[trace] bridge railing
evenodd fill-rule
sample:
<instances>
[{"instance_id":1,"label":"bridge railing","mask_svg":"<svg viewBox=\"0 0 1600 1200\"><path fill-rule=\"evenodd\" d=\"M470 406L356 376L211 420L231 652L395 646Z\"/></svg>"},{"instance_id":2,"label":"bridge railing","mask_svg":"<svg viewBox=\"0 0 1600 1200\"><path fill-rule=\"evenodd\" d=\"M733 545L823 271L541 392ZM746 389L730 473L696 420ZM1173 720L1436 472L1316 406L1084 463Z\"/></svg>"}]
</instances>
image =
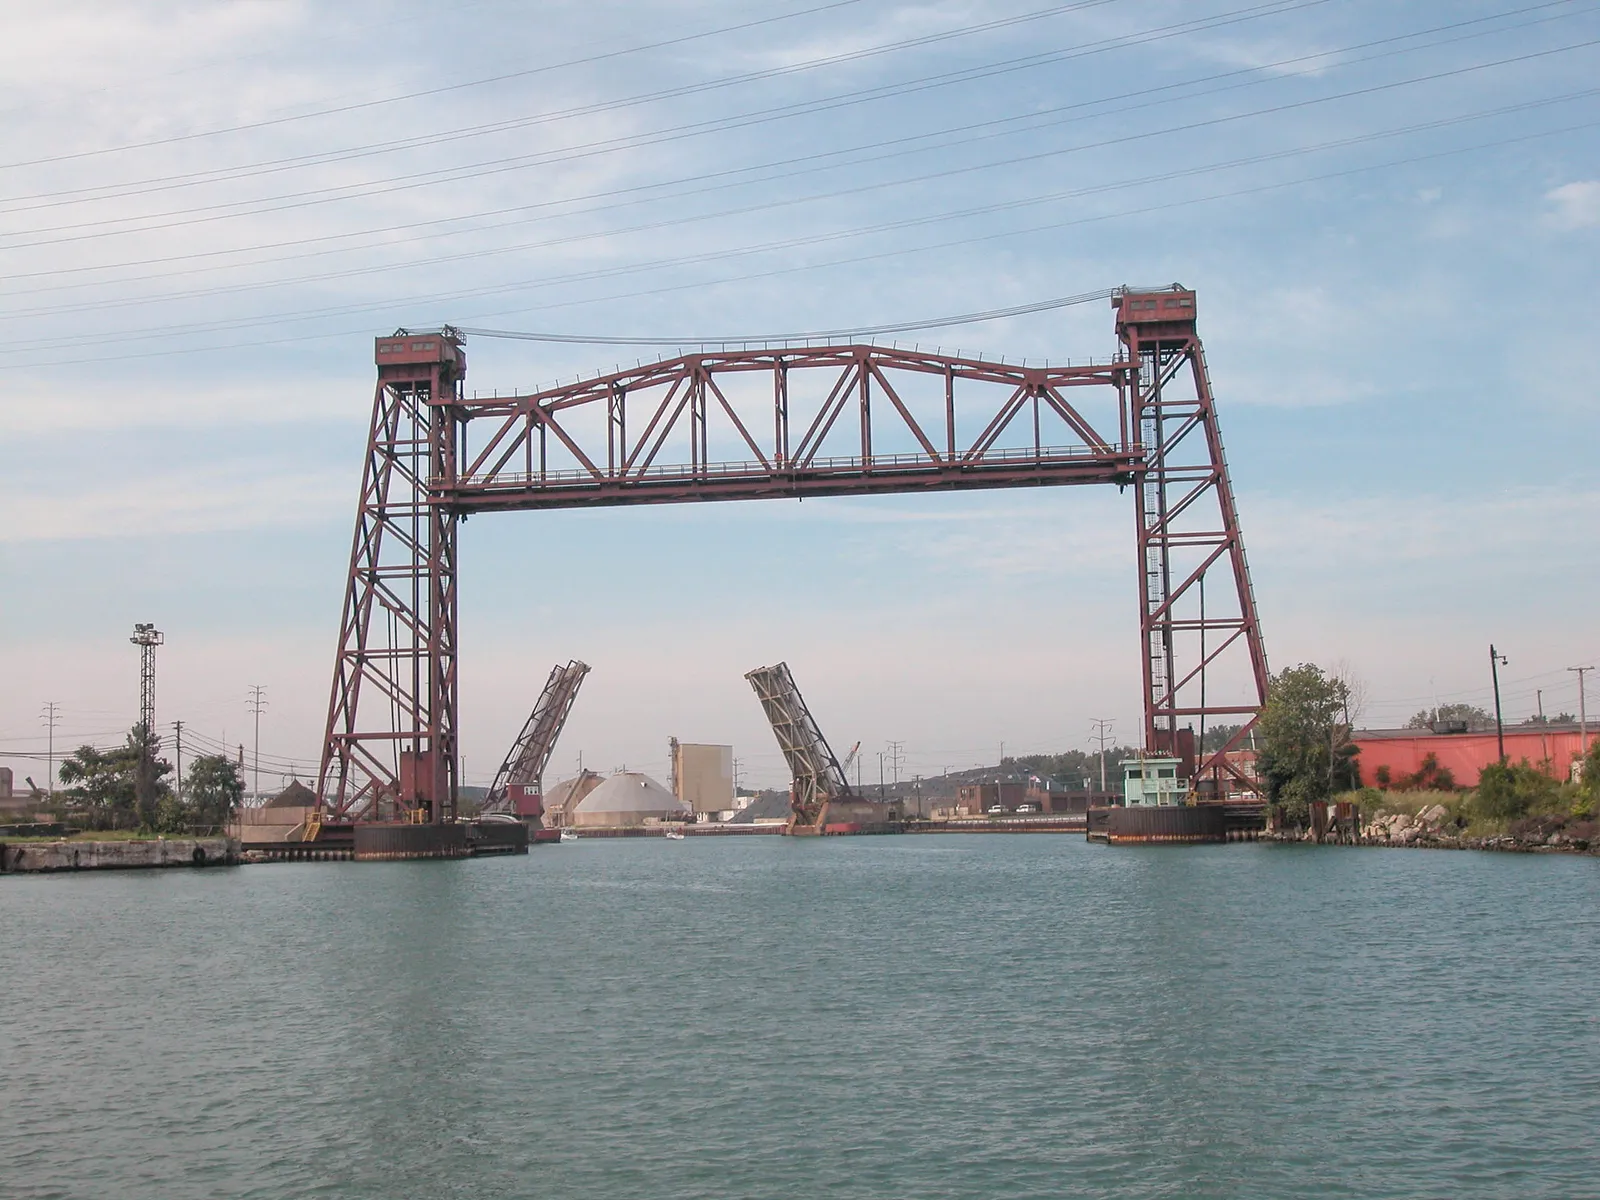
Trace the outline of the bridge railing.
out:
<instances>
[{"instance_id":1,"label":"bridge railing","mask_svg":"<svg viewBox=\"0 0 1600 1200\"><path fill-rule=\"evenodd\" d=\"M836 474L879 470L981 468L989 464L1010 466L1075 461L1082 462L1139 455L1138 447L1122 445L1103 447L1072 445L988 450L973 456L930 455L924 452L820 457L801 462L728 461L697 464L654 464L641 468L598 469L566 468L531 472L506 470L456 478L454 490L495 487L530 487L601 483L629 483L653 480L686 481L702 479L759 478L797 474ZM435 490L450 490L449 480L435 475L429 482Z\"/></svg>"}]
</instances>

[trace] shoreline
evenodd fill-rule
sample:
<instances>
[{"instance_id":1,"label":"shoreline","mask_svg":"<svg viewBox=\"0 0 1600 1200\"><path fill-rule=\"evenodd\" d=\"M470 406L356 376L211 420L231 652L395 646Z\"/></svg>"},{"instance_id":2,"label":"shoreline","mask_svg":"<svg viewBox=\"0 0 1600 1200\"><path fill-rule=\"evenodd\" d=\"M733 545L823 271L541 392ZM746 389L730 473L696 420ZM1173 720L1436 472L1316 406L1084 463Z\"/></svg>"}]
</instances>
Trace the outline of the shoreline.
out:
<instances>
[{"instance_id":1,"label":"shoreline","mask_svg":"<svg viewBox=\"0 0 1600 1200\"><path fill-rule=\"evenodd\" d=\"M1471 851L1534 854L1562 854L1579 856L1600 857L1600 841L1592 842L1568 838L1556 833L1534 840L1509 835L1492 835L1480 837L1459 837L1423 835L1408 839L1364 835L1353 839L1328 836L1318 840L1308 831L1264 831L1259 836L1258 841L1288 844L1309 844L1335 847ZM1560 836L1562 841L1549 841Z\"/></svg>"}]
</instances>

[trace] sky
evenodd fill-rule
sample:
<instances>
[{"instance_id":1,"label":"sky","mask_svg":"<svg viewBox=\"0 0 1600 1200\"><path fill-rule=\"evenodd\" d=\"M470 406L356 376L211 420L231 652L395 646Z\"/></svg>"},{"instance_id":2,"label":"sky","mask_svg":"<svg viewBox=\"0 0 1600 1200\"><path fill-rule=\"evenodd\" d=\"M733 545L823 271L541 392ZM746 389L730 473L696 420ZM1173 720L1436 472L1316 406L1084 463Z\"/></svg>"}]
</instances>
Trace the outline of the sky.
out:
<instances>
[{"instance_id":1,"label":"sky","mask_svg":"<svg viewBox=\"0 0 1600 1200\"><path fill-rule=\"evenodd\" d=\"M1363 683L1365 725L1392 726L1437 701L1491 705L1488 646L1500 649L1507 718L1578 709L1576 665L1600 664L1596 383L1589 368L1600 223L1600 3L1511 0L1100 0L999 2L559 3L90 2L0 7L0 422L0 764L44 782L45 705L56 704L55 748L113 744L138 716L137 621L159 625L158 725L184 721L186 752L256 744L248 689L261 685L261 788L314 773L321 746L373 378L371 339L405 325L661 338L862 327L1002 308L1129 283L1193 287L1271 665L1336 665ZM626 766L666 776L667 738L732 743L745 785L780 786L786 773L743 673L785 659L839 753L859 740L869 776L890 739L904 743L902 777L1087 746L1097 717L1131 742L1141 722L1132 496L1071 489L481 516L461 536L461 737L467 783L487 785L556 660L593 666L548 774ZM1116 346L1105 302L917 334L975 355L1106 358ZM653 352L469 337L468 391L538 387Z\"/></svg>"}]
</instances>

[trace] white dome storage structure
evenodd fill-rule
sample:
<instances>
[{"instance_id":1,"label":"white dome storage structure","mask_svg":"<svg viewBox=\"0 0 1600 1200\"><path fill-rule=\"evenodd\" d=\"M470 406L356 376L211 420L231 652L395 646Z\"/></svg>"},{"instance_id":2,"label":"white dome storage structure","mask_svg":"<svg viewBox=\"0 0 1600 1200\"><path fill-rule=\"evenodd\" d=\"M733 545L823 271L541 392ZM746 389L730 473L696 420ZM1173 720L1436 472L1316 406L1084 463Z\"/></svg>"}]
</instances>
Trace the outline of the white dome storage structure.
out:
<instances>
[{"instance_id":1,"label":"white dome storage structure","mask_svg":"<svg viewBox=\"0 0 1600 1200\"><path fill-rule=\"evenodd\" d=\"M556 783L543 797L544 815L542 819L546 827L563 827L571 823L571 813L586 796L604 782L604 778L595 772L584 769L578 776Z\"/></svg>"},{"instance_id":2,"label":"white dome storage structure","mask_svg":"<svg viewBox=\"0 0 1600 1200\"><path fill-rule=\"evenodd\" d=\"M568 824L579 827L626 826L641 825L650 819L673 821L694 821L692 808L659 783L641 772L622 771L613 775L591 791L568 811Z\"/></svg>"}]
</instances>

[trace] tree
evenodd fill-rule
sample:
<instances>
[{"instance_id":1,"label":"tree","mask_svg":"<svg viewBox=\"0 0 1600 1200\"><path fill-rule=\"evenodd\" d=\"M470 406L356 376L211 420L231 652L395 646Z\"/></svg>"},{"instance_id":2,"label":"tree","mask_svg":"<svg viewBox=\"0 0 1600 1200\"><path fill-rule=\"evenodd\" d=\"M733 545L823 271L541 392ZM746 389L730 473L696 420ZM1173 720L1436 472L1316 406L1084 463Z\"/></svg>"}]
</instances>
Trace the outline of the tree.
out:
<instances>
[{"instance_id":1,"label":"tree","mask_svg":"<svg viewBox=\"0 0 1600 1200\"><path fill-rule=\"evenodd\" d=\"M1456 782L1450 769L1439 764L1436 753L1427 752L1415 773L1401 776L1391 782L1396 791L1414 791L1425 790L1452 791L1456 789ZM1389 783L1386 779L1379 783Z\"/></svg>"},{"instance_id":2,"label":"tree","mask_svg":"<svg viewBox=\"0 0 1600 1200\"><path fill-rule=\"evenodd\" d=\"M192 826L224 827L240 803L245 788L236 763L222 755L205 755L195 759L190 767L185 788L185 805Z\"/></svg>"},{"instance_id":3,"label":"tree","mask_svg":"<svg viewBox=\"0 0 1600 1200\"><path fill-rule=\"evenodd\" d=\"M137 765L136 753L131 755L125 746L104 752L87 743L63 758L58 776L65 785L66 798L83 813L92 829L117 828L123 818L129 826L137 822L132 816L134 807L134 776Z\"/></svg>"},{"instance_id":4,"label":"tree","mask_svg":"<svg viewBox=\"0 0 1600 1200\"><path fill-rule=\"evenodd\" d=\"M1476 706L1464 703L1445 704L1433 709L1419 711L1408 720L1405 727L1413 729L1430 729L1437 723L1464 722L1469 731L1482 731L1494 728L1495 722L1493 715Z\"/></svg>"},{"instance_id":5,"label":"tree","mask_svg":"<svg viewBox=\"0 0 1600 1200\"><path fill-rule=\"evenodd\" d=\"M142 726L135 725L123 745L105 752L86 744L62 760L60 779L67 785L66 796L95 829L142 828L155 829L159 819L160 803L169 789L163 778L172 772L171 764L161 758L153 758L156 803L146 811L140 811L137 801L136 782L145 744Z\"/></svg>"},{"instance_id":6,"label":"tree","mask_svg":"<svg viewBox=\"0 0 1600 1200\"><path fill-rule=\"evenodd\" d=\"M1574 807L1574 815L1584 819L1590 819L1600 807L1600 738L1591 743L1586 755L1581 761L1581 770L1578 785L1578 797Z\"/></svg>"},{"instance_id":7,"label":"tree","mask_svg":"<svg viewBox=\"0 0 1600 1200\"><path fill-rule=\"evenodd\" d=\"M1310 803L1359 785L1358 750L1350 740L1351 718L1345 709L1352 690L1349 682L1327 674L1313 663L1285 669L1269 681L1268 697L1257 728L1259 747L1258 772L1266 784L1271 802L1282 805L1288 821L1302 826L1308 822Z\"/></svg>"},{"instance_id":8,"label":"tree","mask_svg":"<svg viewBox=\"0 0 1600 1200\"><path fill-rule=\"evenodd\" d=\"M1200 749L1202 753L1212 753L1222 750L1228 743L1241 729L1243 725L1235 724L1223 724L1207 728L1204 733Z\"/></svg>"}]
</instances>

